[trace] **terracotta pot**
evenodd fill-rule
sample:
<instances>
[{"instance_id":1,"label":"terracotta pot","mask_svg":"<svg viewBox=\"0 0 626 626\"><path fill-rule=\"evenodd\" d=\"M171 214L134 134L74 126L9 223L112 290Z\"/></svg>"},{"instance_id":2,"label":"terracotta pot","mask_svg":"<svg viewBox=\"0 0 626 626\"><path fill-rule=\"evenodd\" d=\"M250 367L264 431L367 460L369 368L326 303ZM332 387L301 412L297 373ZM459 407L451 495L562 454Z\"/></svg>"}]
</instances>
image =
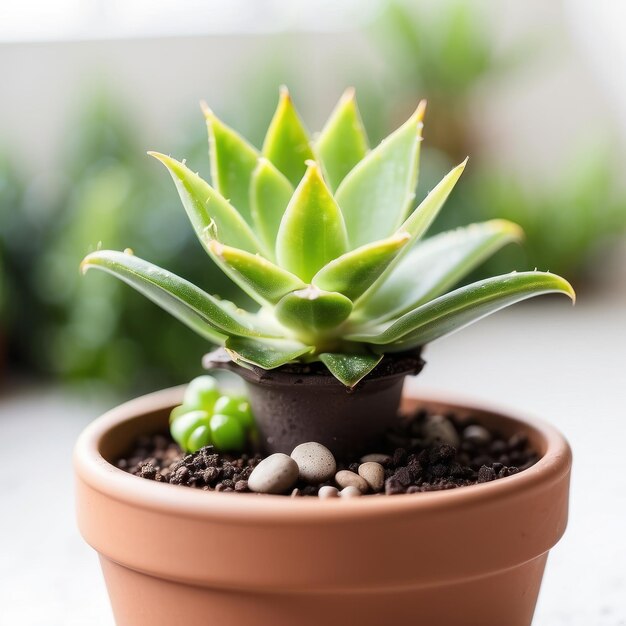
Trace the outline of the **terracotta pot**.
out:
<instances>
[{"instance_id":1,"label":"terracotta pot","mask_svg":"<svg viewBox=\"0 0 626 626\"><path fill-rule=\"evenodd\" d=\"M115 468L110 461L127 450L136 436L165 429L170 408L181 401L182 390L174 389L143 397L116 408L91 424L82 434L75 449L78 523L85 540L99 552L117 626L166 626L192 624L235 626L304 626L335 625L384 626L395 623L417 626L526 626L530 625L548 552L566 528L571 452L562 435L543 423L426 399L406 399L406 409L418 406L478 417L482 423L506 433L522 430L542 456L535 466L514 476L484 484L447 491L405 495L328 500L247 494L212 493L142 480Z\"/></svg>"},{"instance_id":2,"label":"terracotta pot","mask_svg":"<svg viewBox=\"0 0 626 626\"><path fill-rule=\"evenodd\" d=\"M355 458L372 449L396 419L401 399L404 378L409 374L418 374L425 365L418 351L386 357L374 370L352 390L334 378L322 364L294 365L269 371L256 367L244 368L235 364L221 348L205 356L203 363L207 369L220 368L232 371L244 379L259 433L259 446L266 453L280 452L290 454L298 444L308 441L315 441L324 445L339 459Z\"/></svg>"}]
</instances>

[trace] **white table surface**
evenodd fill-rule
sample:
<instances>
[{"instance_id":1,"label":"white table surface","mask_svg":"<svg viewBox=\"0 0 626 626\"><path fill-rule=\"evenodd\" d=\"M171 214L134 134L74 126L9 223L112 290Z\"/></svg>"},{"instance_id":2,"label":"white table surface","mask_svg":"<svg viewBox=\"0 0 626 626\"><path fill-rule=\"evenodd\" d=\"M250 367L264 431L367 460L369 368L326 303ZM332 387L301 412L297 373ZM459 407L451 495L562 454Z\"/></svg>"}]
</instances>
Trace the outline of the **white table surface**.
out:
<instances>
[{"instance_id":1,"label":"white table surface","mask_svg":"<svg viewBox=\"0 0 626 626\"><path fill-rule=\"evenodd\" d=\"M422 375L408 383L415 392L450 393L532 414L549 420L567 434L575 454L569 529L564 538L551 553L533 626L626 626L626 474L623 469L626 434L626 293L607 300L581 302L573 309L564 298L508 310L429 347L425 357L428 363ZM0 626L112 626L113 622L95 553L81 541L74 523L71 462L71 448L80 429L103 409L101 398L86 399L58 389L19 386L0 393L0 432L4 446L0 488ZM38 470L31 460L37 453L55 451L45 471ZM24 451L28 439L28 457Z\"/></svg>"}]
</instances>

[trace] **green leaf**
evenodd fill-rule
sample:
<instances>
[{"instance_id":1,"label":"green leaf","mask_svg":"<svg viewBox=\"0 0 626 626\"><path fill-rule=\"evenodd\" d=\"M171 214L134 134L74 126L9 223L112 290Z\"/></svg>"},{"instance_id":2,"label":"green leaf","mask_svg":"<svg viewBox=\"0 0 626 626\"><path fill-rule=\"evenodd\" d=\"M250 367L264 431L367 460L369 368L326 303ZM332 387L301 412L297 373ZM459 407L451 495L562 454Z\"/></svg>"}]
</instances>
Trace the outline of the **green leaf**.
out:
<instances>
[{"instance_id":1,"label":"green leaf","mask_svg":"<svg viewBox=\"0 0 626 626\"><path fill-rule=\"evenodd\" d=\"M384 346L384 352L400 351L425 344L455 331L503 308L532 297L553 292L563 293L574 300L575 294L570 284L558 275L534 271L497 276L462 287L420 306L387 325L369 332L355 333L347 336L348 340Z\"/></svg>"},{"instance_id":2,"label":"green leaf","mask_svg":"<svg viewBox=\"0 0 626 626\"><path fill-rule=\"evenodd\" d=\"M467 158L462 163L458 165L449 172L426 197L414 211L407 218L400 227L399 231L409 233L414 241L420 238L427 230L439 213L463 172L466 166L468 159Z\"/></svg>"},{"instance_id":3,"label":"green leaf","mask_svg":"<svg viewBox=\"0 0 626 626\"><path fill-rule=\"evenodd\" d=\"M256 232L259 234L272 258L275 250L276 238L282 217L294 192L294 188L285 176L266 158L261 157L252 175L250 190L250 202L252 217Z\"/></svg>"},{"instance_id":4,"label":"green leaf","mask_svg":"<svg viewBox=\"0 0 626 626\"><path fill-rule=\"evenodd\" d=\"M241 310L236 310L231 303L219 300L203 291L191 283L170 272L128 253L113 251L98 251L88 255L80 265L83 273L92 268L99 269L112 274L138 291L202 336L216 343L223 343L225 336L232 335L254 337L271 336L261 326L257 327L255 317Z\"/></svg>"},{"instance_id":5,"label":"green leaf","mask_svg":"<svg viewBox=\"0 0 626 626\"><path fill-rule=\"evenodd\" d=\"M209 249L217 263L221 265L225 272L247 293L261 304L271 303L275 304L285 295L291 291L305 287L305 283L289 272L275 265L261 256L227 246L214 240L209 243Z\"/></svg>"},{"instance_id":6,"label":"green leaf","mask_svg":"<svg viewBox=\"0 0 626 626\"><path fill-rule=\"evenodd\" d=\"M321 353L320 359L337 379L349 388L353 388L379 364L384 355L349 354Z\"/></svg>"},{"instance_id":7,"label":"green leaf","mask_svg":"<svg viewBox=\"0 0 626 626\"><path fill-rule=\"evenodd\" d=\"M267 370L273 369L295 360L304 355L312 352L314 348L294 340L278 339L270 339L264 340L239 337L231 337L226 340L225 347L228 353L235 362L242 365L252 364Z\"/></svg>"},{"instance_id":8,"label":"green leaf","mask_svg":"<svg viewBox=\"0 0 626 626\"><path fill-rule=\"evenodd\" d=\"M262 154L274 164L286 177L294 187L299 183L306 170L305 161L314 158L308 134L294 107L287 89L282 87L280 93L278 106L267 132L263 145Z\"/></svg>"},{"instance_id":9,"label":"green leaf","mask_svg":"<svg viewBox=\"0 0 626 626\"><path fill-rule=\"evenodd\" d=\"M394 232L400 225L406 216L414 199L418 173L419 151L424 107L421 103L416 112L406 123L384 140L351 170L339 186L336 193L336 199L345 218L351 249L377 240Z\"/></svg>"},{"instance_id":10,"label":"green leaf","mask_svg":"<svg viewBox=\"0 0 626 626\"><path fill-rule=\"evenodd\" d=\"M366 156L368 149L368 143L366 133L357 106L354 91L351 87L343 95L315 143L315 151L321 162L330 188L335 191L346 175Z\"/></svg>"},{"instance_id":11,"label":"green leaf","mask_svg":"<svg viewBox=\"0 0 626 626\"><path fill-rule=\"evenodd\" d=\"M276 318L284 325L294 330L304 333L314 333L328 330L337 326L347 319L352 309L352 304L349 299L338 293L322 291L315 286L311 285L306 288L285 295L275 307Z\"/></svg>"},{"instance_id":12,"label":"green leaf","mask_svg":"<svg viewBox=\"0 0 626 626\"><path fill-rule=\"evenodd\" d=\"M411 241L396 256L381 275L355 304L355 314L360 315L360 310L387 280L401 260L408 252L412 248L412 244L420 239L437 216L464 170L467 159L449 172L427 196L398 229L397 233L408 233Z\"/></svg>"},{"instance_id":13,"label":"green leaf","mask_svg":"<svg viewBox=\"0 0 626 626\"><path fill-rule=\"evenodd\" d=\"M444 293L456 284L486 259L507 243L521 240L523 234L520 227L506 220L492 220L478 224L474 224L452 231L440 234L417 244L406 254L373 295L359 311L357 319L384 321L398 316Z\"/></svg>"},{"instance_id":14,"label":"green leaf","mask_svg":"<svg viewBox=\"0 0 626 626\"><path fill-rule=\"evenodd\" d=\"M227 200L200 177L191 171L183 164L168 156L154 152L147 153L163 163L169 171L175 183L184 207L200 241L206 248L207 242L206 233L210 230L214 232L214 237L221 242L253 253L260 251L260 245L254 234L246 222Z\"/></svg>"},{"instance_id":15,"label":"green leaf","mask_svg":"<svg viewBox=\"0 0 626 626\"><path fill-rule=\"evenodd\" d=\"M276 256L279 264L300 277L303 281L308 282L325 265L347 251L347 241L344 220L339 208L323 179L318 164L309 160L307 171L287 207L279 228L276 244Z\"/></svg>"},{"instance_id":16,"label":"green leaf","mask_svg":"<svg viewBox=\"0 0 626 626\"><path fill-rule=\"evenodd\" d=\"M337 258L326 265L314 276L312 282L317 286L328 291L335 291L343 294L353 301L369 288L393 260L401 248L406 245L411 237L406 233L399 233L387 239L362 246Z\"/></svg>"},{"instance_id":17,"label":"green leaf","mask_svg":"<svg viewBox=\"0 0 626 626\"><path fill-rule=\"evenodd\" d=\"M209 140L209 151L211 167L211 178L215 189L235 207L248 224L252 224L249 192L251 177L259 156L259 152L235 131L220 121L204 103L202 106L207 125Z\"/></svg>"}]
</instances>

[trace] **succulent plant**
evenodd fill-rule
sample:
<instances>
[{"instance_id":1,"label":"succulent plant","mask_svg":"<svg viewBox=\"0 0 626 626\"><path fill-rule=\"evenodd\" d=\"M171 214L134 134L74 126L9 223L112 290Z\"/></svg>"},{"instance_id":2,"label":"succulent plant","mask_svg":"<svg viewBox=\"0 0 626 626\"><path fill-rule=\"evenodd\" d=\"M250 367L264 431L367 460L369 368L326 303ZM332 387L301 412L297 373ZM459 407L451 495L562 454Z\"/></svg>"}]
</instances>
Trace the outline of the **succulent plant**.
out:
<instances>
[{"instance_id":1,"label":"succulent plant","mask_svg":"<svg viewBox=\"0 0 626 626\"><path fill-rule=\"evenodd\" d=\"M475 224L422 241L422 236L439 212L465 168L466 161L456 167L414 208L424 107L423 101L409 120L370 151L352 89L344 94L321 132L312 142L285 88L260 151L203 107L209 134L212 186L179 161L163 154L150 152L169 169L194 230L211 259L260 306L254 314L208 293L180 277L135 256L132 252L96 251L84 258L81 269L97 268L113 274L142 293L209 341L223 345L233 360L244 367L276 368L291 362L321 361L344 385L352 387L375 368L384 355L415 349L513 303L549 292L561 292L575 299L571 285L558 275L536 271L499 275L449 291L483 260L508 242L519 240L522 234L518 226L501 219Z\"/></svg>"},{"instance_id":2,"label":"succulent plant","mask_svg":"<svg viewBox=\"0 0 626 626\"><path fill-rule=\"evenodd\" d=\"M228 394L220 390L218 382L211 376L205 375L193 379L186 388L182 404L174 408L170 415L170 431L173 438L185 452L194 452L205 446L212 445L219 451L243 450L247 440L254 436L254 419L248 400L244 396Z\"/></svg>"}]
</instances>

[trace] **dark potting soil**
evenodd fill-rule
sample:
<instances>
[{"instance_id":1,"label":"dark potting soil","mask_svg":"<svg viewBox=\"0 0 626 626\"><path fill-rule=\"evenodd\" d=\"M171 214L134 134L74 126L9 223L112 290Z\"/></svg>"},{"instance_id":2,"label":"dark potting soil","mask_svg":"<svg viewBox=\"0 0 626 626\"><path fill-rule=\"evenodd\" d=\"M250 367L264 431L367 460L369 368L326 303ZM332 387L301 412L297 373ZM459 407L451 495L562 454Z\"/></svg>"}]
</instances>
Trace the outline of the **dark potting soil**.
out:
<instances>
[{"instance_id":1,"label":"dark potting soil","mask_svg":"<svg viewBox=\"0 0 626 626\"><path fill-rule=\"evenodd\" d=\"M425 364L421 357L421 349L417 348L409 351L385 355L381 361L368 375L368 379L373 379L409 373L418 374ZM276 373L307 376L312 375L331 378L333 376L329 369L320 361L315 361L310 363L291 363L283 365L278 370L268 371L252 365L250 369L257 372L259 377L263 378L272 376ZM205 369L210 369L218 364L222 366L226 365L226 369L233 367L232 359L222 347L204 355L203 362Z\"/></svg>"},{"instance_id":2,"label":"dark potting soil","mask_svg":"<svg viewBox=\"0 0 626 626\"><path fill-rule=\"evenodd\" d=\"M492 481L512 475L531 467L539 458L531 448L524 434L519 433L507 438L496 432L482 430L482 437L466 428L477 423L470 420L459 421L453 414L444 416L455 428L459 442L458 447L437 441L428 444L423 438L424 425L428 418L426 412L421 411L411 416L399 418L397 427L390 431L379 449L370 452L386 454L380 461L385 470L385 484L383 494L390 495L452 489ZM117 461L117 467L145 479L211 491L234 492L249 492L247 480L255 466L262 460L263 456L245 454L238 456L218 453L210 445L192 454L184 454L167 433L140 438L131 452ZM316 496L321 486L335 484L331 481L319 485L297 484L291 496ZM352 459L342 462L338 460L337 469L347 469L357 472L361 459Z\"/></svg>"}]
</instances>

